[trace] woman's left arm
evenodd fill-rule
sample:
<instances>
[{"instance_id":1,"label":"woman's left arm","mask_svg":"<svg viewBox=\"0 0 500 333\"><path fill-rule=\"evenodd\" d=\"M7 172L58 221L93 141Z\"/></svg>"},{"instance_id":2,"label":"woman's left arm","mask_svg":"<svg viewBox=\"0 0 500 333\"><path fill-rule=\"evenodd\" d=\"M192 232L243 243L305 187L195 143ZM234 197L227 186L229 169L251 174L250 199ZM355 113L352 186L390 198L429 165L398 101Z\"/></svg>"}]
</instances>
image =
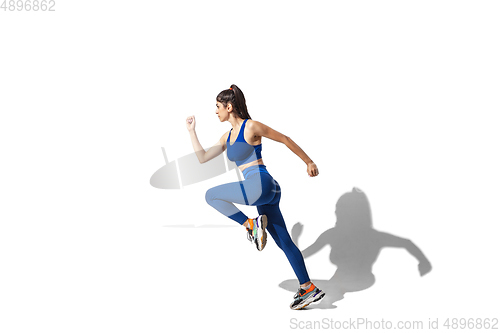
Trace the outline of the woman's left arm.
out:
<instances>
[{"instance_id":1,"label":"woman's left arm","mask_svg":"<svg viewBox=\"0 0 500 333\"><path fill-rule=\"evenodd\" d=\"M307 166L307 173L312 177L317 176L319 173L318 169L316 165L302 149L289 137L275 130L264 124L257 121L252 121L249 125L249 129L257 136L263 136L275 141L280 142L284 144L293 152L302 159Z\"/></svg>"}]
</instances>

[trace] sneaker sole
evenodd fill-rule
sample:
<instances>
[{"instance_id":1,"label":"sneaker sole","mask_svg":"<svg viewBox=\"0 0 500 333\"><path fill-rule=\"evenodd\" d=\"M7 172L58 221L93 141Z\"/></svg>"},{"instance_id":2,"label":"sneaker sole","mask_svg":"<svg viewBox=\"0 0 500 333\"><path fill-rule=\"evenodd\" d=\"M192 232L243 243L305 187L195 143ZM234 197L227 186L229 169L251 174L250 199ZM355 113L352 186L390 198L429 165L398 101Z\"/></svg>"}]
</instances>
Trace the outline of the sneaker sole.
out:
<instances>
[{"instance_id":1,"label":"sneaker sole","mask_svg":"<svg viewBox=\"0 0 500 333\"><path fill-rule=\"evenodd\" d=\"M302 309L310 304L314 302L318 302L319 301L325 296L325 292L321 291L318 292L318 293L307 298L304 302L304 303L298 305L295 307L291 309L295 310L299 310Z\"/></svg>"},{"instance_id":2,"label":"sneaker sole","mask_svg":"<svg viewBox=\"0 0 500 333\"><path fill-rule=\"evenodd\" d=\"M262 215L261 219L259 219L260 225L257 234L258 239L256 239L261 241L256 241L256 246L259 251L262 251L266 245L267 241L267 234L265 230L267 228L268 220L267 222L267 217L266 215Z\"/></svg>"}]
</instances>

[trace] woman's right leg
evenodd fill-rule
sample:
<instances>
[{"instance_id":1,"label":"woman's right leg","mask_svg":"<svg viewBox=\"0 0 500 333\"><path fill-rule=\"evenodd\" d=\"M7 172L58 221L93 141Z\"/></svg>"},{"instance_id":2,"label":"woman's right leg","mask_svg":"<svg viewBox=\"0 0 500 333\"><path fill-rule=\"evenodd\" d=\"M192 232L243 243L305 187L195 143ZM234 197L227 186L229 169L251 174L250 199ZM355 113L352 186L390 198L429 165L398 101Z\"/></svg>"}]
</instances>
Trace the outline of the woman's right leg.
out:
<instances>
[{"instance_id":1,"label":"woman's right leg","mask_svg":"<svg viewBox=\"0 0 500 333\"><path fill-rule=\"evenodd\" d=\"M219 185L207 190L205 198L206 198L207 203L226 216L243 225L247 221L248 217L235 206L234 203L245 205L250 205L255 206L263 202L268 202L274 197L274 193L268 188L263 186L260 178L257 174L242 181Z\"/></svg>"},{"instance_id":2,"label":"woman's right leg","mask_svg":"<svg viewBox=\"0 0 500 333\"><path fill-rule=\"evenodd\" d=\"M243 189L243 181L238 182L234 182L213 187L207 190L205 197L207 203L224 215L237 222L242 225L247 221L248 217L236 207L233 203L245 204L246 200Z\"/></svg>"}]
</instances>

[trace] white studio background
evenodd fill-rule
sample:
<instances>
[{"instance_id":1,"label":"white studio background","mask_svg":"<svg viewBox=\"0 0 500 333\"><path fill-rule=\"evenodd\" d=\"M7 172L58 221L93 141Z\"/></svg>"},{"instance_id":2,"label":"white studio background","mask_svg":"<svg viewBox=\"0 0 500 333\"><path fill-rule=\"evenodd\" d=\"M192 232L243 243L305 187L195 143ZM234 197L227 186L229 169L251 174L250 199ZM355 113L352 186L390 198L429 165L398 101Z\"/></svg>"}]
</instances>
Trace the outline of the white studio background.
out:
<instances>
[{"instance_id":1,"label":"white studio background","mask_svg":"<svg viewBox=\"0 0 500 333\"><path fill-rule=\"evenodd\" d=\"M495 1L141 1L56 1L55 12L0 11L0 111L1 167L0 299L2 332L161 332L215 329L219 331L292 330L291 320L345 319L363 317L372 320L427 320L431 318L491 318L499 315L494 301L499 296L497 263L499 222L498 93L500 87L499 4ZM303 249L335 223L335 205L340 196L358 186L369 198L375 229L412 240L430 260L434 269L424 277L418 276L417 261L403 249L383 249L373 268L377 282L367 290L346 294L335 309L294 312L288 308L293 294L277 287L281 281L295 277L285 258L273 242L260 254L246 240L244 231L204 202L208 188L239 179L234 172L177 190L159 190L149 185L150 176L165 163L162 146L171 161L194 152L185 125L186 116L195 115L200 143L208 150L231 125L219 122L215 112L215 96L234 83L244 91L251 117L291 137L318 165L320 176L310 179L304 163L284 145L264 138L262 155L268 169L283 188L281 208L289 229L299 221L305 226L299 247ZM306 261L311 278L329 279L335 270L326 248ZM249 215L257 213L255 207L239 207ZM182 224L195 227L170 228Z\"/></svg>"}]
</instances>

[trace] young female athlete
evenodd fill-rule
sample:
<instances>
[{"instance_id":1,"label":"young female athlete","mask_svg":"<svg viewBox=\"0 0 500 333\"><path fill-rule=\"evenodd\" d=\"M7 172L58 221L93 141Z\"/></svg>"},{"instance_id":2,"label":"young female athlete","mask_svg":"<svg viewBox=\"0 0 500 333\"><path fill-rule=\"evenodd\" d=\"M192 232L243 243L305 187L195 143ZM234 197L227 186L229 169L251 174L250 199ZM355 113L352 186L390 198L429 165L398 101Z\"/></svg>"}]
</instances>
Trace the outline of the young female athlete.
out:
<instances>
[{"instance_id":1,"label":"young female athlete","mask_svg":"<svg viewBox=\"0 0 500 333\"><path fill-rule=\"evenodd\" d=\"M290 305L291 309L298 310L323 298L325 293L314 285L309 279L302 254L293 242L288 232L282 215L279 206L281 191L280 187L267 170L262 160L261 153L262 148L261 139L265 137L283 143L306 163L309 176L314 177L319 174L318 169L315 164L297 144L290 138L257 121L252 120L248 113L244 96L241 90L234 84L231 88L220 92L216 99L216 113L221 121L229 121L232 126L231 130L223 134L219 141L207 151L203 149L196 135L194 116L189 116L185 122L190 135L194 149L200 163L205 163L227 150L228 159L235 162L244 175L244 180L214 187L206 191L206 201L217 210L226 216L246 227L248 240L256 244L257 250L261 251L265 248L267 238L266 229L279 247L283 250L291 265L299 281L299 289ZM255 218L249 218L232 203L256 206L260 215Z\"/></svg>"}]
</instances>

